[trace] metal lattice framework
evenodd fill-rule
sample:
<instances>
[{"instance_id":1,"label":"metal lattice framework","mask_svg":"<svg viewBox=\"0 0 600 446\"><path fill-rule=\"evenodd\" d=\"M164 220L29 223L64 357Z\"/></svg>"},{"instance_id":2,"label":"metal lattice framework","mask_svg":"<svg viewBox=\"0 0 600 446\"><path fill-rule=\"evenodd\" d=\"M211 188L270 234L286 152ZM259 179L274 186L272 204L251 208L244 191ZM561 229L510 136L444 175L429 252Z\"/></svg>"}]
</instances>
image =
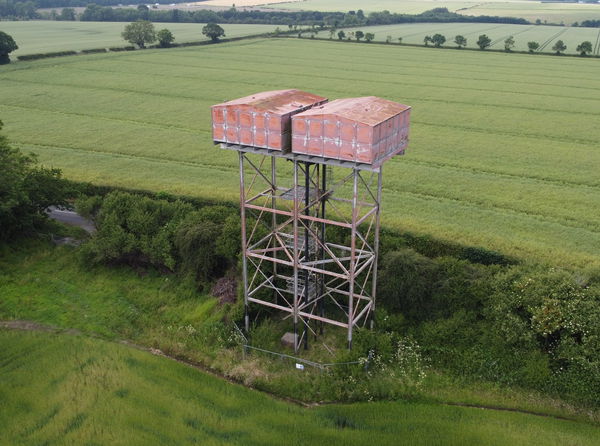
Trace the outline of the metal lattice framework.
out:
<instances>
[{"instance_id":1,"label":"metal lattice framework","mask_svg":"<svg viewBox=\"0 0 600 446\"><path fill-rule=\"evenodd\" d=\"M243 254L243 275L246 316L245 327L249 332L249 305L256 304L280 310L293 322L295 351L303 344L307 349L310 334L322 333L324 324L330 324L347 329L348 346L351 347L354 327L366 324L372 317L375 307L382 174L380 167L238 145L222 144L223 148L237 151L239 156L241 218Z\"/></svg>"}]
</instances>

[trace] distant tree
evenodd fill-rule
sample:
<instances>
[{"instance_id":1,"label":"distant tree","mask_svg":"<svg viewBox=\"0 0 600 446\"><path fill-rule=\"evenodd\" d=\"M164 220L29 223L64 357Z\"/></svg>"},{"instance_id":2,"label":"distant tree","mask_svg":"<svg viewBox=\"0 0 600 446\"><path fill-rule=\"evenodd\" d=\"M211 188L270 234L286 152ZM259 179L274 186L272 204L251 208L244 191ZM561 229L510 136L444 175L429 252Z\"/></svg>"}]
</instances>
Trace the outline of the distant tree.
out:
<instances>
[{"instance_id":1,"label":"distant tree","mask_svg":"<svg viewBox=\"0 0 600 446\"><path fill-rule=\"evenodd\" d=\"M398 43L401 44L403 40L403 38L402 37L398 37Z\"/></svg>"},{"instance_id":2,"label":"distant tree","mask_svg":"<svg viewBox=\"0 0 600 446\"><path fill-rule=\"evenodd\" d=\"M393 36L389 35L387 36L386 37L386 41L384 41L388 44L390 44L392 41L392 37Z\"/></svg>"},{"instance_id":3,"label":"distant tree","mask_svg":"<svg viewBox=\"0 0 600 446\"><path fill-rule=\"evenodd\" d=\"M365 33L365 39L367 42L371 42L374 38L375 37L374 33Z\"/></svg>"},{"instance_id":4,"label":"distant tree","mask_svg":"<svg viewBox=\"0 0 600 446\"><path fill-rule=\"evenodd\" d=\"M363 19L364 21L365 17L364 13L362 9L360 9L356 11L356 15L358 19L362 21Z\"/></svg>"},{"instance_id":5,"label":"distant tree","mask_svg":"<svg viewBox=\"0 0 600 446\"><path fill-rule=\"evenodd\" d=\"M157 32L157 38L160 46L164 48L167 47L171 46L172 43L175 39L173 35L170 30L166 29L162 29Z\"/></svg>"},{"instance_id":6,"label":"distant tree","mask_svg":"<svg viewBox=\"0 0 600 446\"><path fill-rule=\"evenodd\" d=\"M454 43L456 44L459 49L466 46L467 44L467 40L464 36L460 35L456 35L454 39Z\"/></svg>"},{"instance_id":7,"label":"distant tree","mask_svg":"<svg viewBox=\"0 0 600 446\"><path fill-rule=\"evenodd\" d=\"M337 36L339 40L343 40L346 36L345 32L342 30L340 30L337 34Z\"/></svg>"},{"instance_id":8,"label":"distant tree","mask_svg":"<svg viewBox=\"0 0 600 446\"><path fill-rule=\"evenodd\" d=\"M540 46L539 42L531 41L527 43L530 54L537 50Z\"/></svg>"},{"instance_id":9,"label":"distant tree","mask_svg":"<svg viewBox=\"0 0 600 446\"><path fill-rule=\"evenodd\" d=\"M365 36L363 32L359 30L357 30L354 35L355 35L356 40L359 41Z\"/></svg>"},{"instance_id":10,"label":"distant tree","mask_svg":"<svg viewBox=\"0 0 600 446\"><path fill-rule=\"evenodd\" d=\"M477 44L481 50L484 50L491 45L491 40L487 35L483 34L484 35L480 35L478 39Z\"/></svg>"},{"instance_id":11,"label":"distant tree","mask_svg":"<svg viewBox=\"0 0 600 446\"><path fill-rule=\"evenodd\" d=\"M133 44L137 45L141 48L145 48L145 45L156 41L156 34L154 26L151 22L143 20L138 20L127 25L122 33L122 38Z\"/></svg>"},{"instance_id":12,"label":"distant tree","mask_svg":"<svg viewBox=\"0 0 600 446\"><path fill-rule=\"evenodd\" d=\"M329 35L330 40L333 39L334 35L335 35L337 30L336 29L335 27L331 27L329 33L330 37Z\"/></svg>"},{"instance_id":13,"label":"distant tree","mask_svg":"<svg viewBox=\"0 0 600 446\"><path fill-rule=\"evenodd\" d=\"M506 52L510 52L514 46L515 45L515 41L513 36L509 36L504 42L504 47Z\"/></svg>"},{"instance_id":14,"label":"distant tree","mask_svg":"<svg viewBox=\"0 0 600 446\"><path fill-rule=\"evenodd\" d=\"M585 41L583 42L577 46L576 51L580 53L582 57L587 55L587 53L592 53L592 43L589 41Z\"/></svg>"},{"instance_id":15,"label":"distant tree","mask_svg":"<svg viewBox=\"0 0 600 446\"><path fill-rule=\"evenodd\" d=\"M75 9L71 8L63 8L60 15L58 17L59 20L66 21L75 21L76 19L76 14Z\"/></svg>"},{"instance_id":16,"label":"distant tree","mask_svg":"<svg viewBox=\"0 0 600 446\"><path fill-rule=\"evenodd\" d=\"M428 35L426 36L425 36L423 41L426 47L427 46L428 46L431 41L432 41L432 37Z\"/></svg>"},{"instance_id":17,"label":"distant tree","mask_svg":"<svg viewBox=\"0 0 600 446\"><path fill-rule=\"evenodd\" d=\"M10 63L10 60L9 53L19 48L11 36L1 31L0 32L0 64L6 64Z\"/></svg>"},{"instance_id":18,"label":"distant tree","mask_svg":"<svg viewBox=\"0 0 600 446\"><path fill-rule=\"evenodd\" d=\"M139 13L139 18L144 20L148 20L149 16L149 12L150 8L147 5L143 4L139 4L137 7L138 15Z\"/></svg>"},{"instance_id":19,"label":"distant tree","mask_svg":"<svg viewBox=\"0 0 600 446\"><path fill-rule=\"evenodd\" d=\"M552 50L556 52L557 55L559 55L567 49L567 47L562 40L558 40L552 48Z\"/></svg>"},{"instance_id":20,"label":"distant tree","mask_svg":"<svg viewBox=\"0 0 600 446\"><path fill-rule=\"evenodd\" d=\"M438 33L439 34L434 34L431 39L431 41L434 45L434 46L439 48L440 47L444 44L446 40L445 36L442 35Z\"/></svg>"},{"instance_id":21,"label":"distant tree","mask_svg":"<svg viewBox=\"0 0 600 446\"><path fill-rule=\"evenodd\" d=\"M542 22L539 18L535 20L535 24L537 25L541 25L542 23Z\"/></svg>"},{"instance_id":22,"label":"distant tree","mask_svg":"<svg viewBox=\"0 0 600 446\"><path fill-rule=\"evenodd\" d=\"M210 38L213 42L217 42L220 37L225 37L225 32L222 27L215 23L209 23L202 28L202 34Z\"/></svg>"}]
</instances>

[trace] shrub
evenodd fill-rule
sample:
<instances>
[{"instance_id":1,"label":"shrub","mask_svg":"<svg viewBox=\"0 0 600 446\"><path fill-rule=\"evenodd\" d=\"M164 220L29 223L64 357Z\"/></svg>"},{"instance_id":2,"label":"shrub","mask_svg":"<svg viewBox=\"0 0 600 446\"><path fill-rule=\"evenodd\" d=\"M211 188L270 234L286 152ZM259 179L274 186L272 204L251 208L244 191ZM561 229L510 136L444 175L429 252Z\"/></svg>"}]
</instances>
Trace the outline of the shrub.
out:
<instances>
[{"instance_id":1,"label":"shrub","mask_svg":"<svg viewBox=\"0 0 600 446\"><path fill-rule=\"evenodd\" d=\"M571 273L553 269L527 269L514 267L504 273L498 274L494 284L494 289L485 313L494 333L493 342L508 345L512 352L523 352L528 356L533 352L543 354L553 379L542 381L548 389L587 402L599 401L600 392L600 327L598 323L600 316L600 287L579 282ZM527 379L536 382L535 377Z\"/></svg>"},{"instance_id":2,"label":"shrub","mask_svg":"<svg viewBox=\"0 0 600 446\"><path fill-rule=\"evenodd\" d=\"M110 46L109 51L114 52L126 51L130 51L135 50L135 47L133 46L126 46L122 47L111 47Z\"/></svg>"},{"instance_id":3,"label":"shrub","mask_svg":"<svg viewBox=\"0 0 600 446\"><path fill-rule=\"evenodd\" d=\"M85 54L100 53L104 53L107 51L106 48L98 48L94 49L85 49L80 51Z\"/></svg>"},{"instance_id":4,"label":"shrub","mask_svg":"<svg viewBox=\"0 0 600 446\"><path fill-rule=\"evenodd\" d=\"M75 51L59 51L61 52L56 52L42 53L26 55L17 56L17 59L23 61L36 60L45 58L58 57L73 55L75 55L78 53Z\"/></svg>"},{"instance_id":5,"label":"shrub","mask_svg":"<svg viewBox=\"0 0 600 446\"><path fill-rule=\"evenodd\" d=\"M226 269L234 265L240 249L239 232L239 218L232 208L221 206L208 206L198 209L188 203L172 199L158 199L114 190L104 197L93 196L78 200L77 209L79 213L94 220L98 229L90 241L82 246L82 256L88 263L123 263L133 266L152 266L190 276L198 286L225 272Z\"/></svg>"},{"instance_id":6,"label":"shrub","mask_svg":"<svg viewBox=\"0 0 600 446\"><path fill-rule=\"evenodd\" d=\"M409 249L390 252L383 258L379 283L378 300L392 312L400 312L410 319L417 320L426 318L426 314L431 301L432 292L438 276L438 268L434 261Z\"/></svg>"},{"instance_id":7,"label":"shrub","mask_svg":"<svg viewBox=\"0 0 600 446\"><path fill-rule=\"evenodd\" d=\"M89 242L82 247L84 258L93 263L107 263L114 262L135 265L143 265L148 264L175 271L176 263L176 255L173 244L173 240L178 223L188 214L193 211L193 206L179 201L171 202L164 200L156 200L146 197L142 197L128 193L115 191L108 194L103 200L97 212L95 220L98 230Z\"/></svg>"}]
</instances>

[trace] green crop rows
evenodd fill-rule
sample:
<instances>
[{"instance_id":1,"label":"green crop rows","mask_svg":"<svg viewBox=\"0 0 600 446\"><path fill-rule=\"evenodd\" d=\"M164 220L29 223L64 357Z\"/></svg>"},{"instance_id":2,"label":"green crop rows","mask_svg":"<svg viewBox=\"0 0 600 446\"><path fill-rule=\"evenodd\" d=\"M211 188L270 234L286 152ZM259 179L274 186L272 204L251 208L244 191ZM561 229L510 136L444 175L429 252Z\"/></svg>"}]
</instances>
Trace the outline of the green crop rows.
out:
<instances>
[{"instance_id":1,"label":"green crop rows","mask_svg":"<svg viewBox=\"0 0 600 446\"><path fill-rule=\"evenodd\" d=\"M401 402L364 403L350 406L336 405L307 409L273 399L265 395L211 376L187 366L123 346L103 341L65 335L9 332L0 329L0 348L3 353L0 365L2 403L0 409L1 443L13 445L49 444L93 444L130 445L163 444L244 445L319 444L362 445L377 437L377 444L386 445L419 444L442 445L486 444L490 445L531 444L561 445L566 444L593 445L598 437L598 427L581 423L509 412L488 411L472 408Z\"/></svg>"},{"instance_id":2,"label":"green crop rows","mask_svg":"<svg viewBox=\"0 0 600 446\"><path fill-rule=\"evenodd\" d=\"M76 50L131 45L121 38L121 33L127 23L103 22L87 22L47 21L6 21L0 22L0 30L12 36L20 48L10 55L14 57L27 54L71 50ZM170 29L175 37L175 43L208 40L202 33L203 24L196 23L154 23L157 30L164 28ZM271 32L275 29L275 25L227 24L223 26L226 32L226 37L236 37Z\"/></svg>"},{"instance_id":3,"label":"green crop rows","mask_svg":"<svg viewBox=\"0 0 600 446\"><path fill-rule=\"evenodd\" d=\"M477 15L519 17L524 18L532 22L538 19L552 23L562 23L569 24L586 20L600 18L600 4L528 1L488 1L484 2L447 0L409 0L405 1L389 0L377 0L366 3L362 0L305 0L286 3L272 4L268 7L295 10L340 11L344 12L361 9L367 12L387 10L391 12L400 13L417 14L434 8L445 7L451 11L467 15Z\"/></svg>"},{"instance_id":4,"label":"green crop rows","mask_svg":"<svg viewBox=\"0 0 600 446\"><path fill-rule=\"evenodd\" d=\"M600 55L600 29L571 27L549 26L472 23L426 23L424 24L410 24L388 25L343 29L347 36L351 32L359 29L365 32L369 32L375 35L375 41L386 41L390 35L392 43L398 43L398 38L402 38L402 43L415 44L423 44L424 37L439 33L445 36L447 40L443 46L456 47L453 41L456 35L462 35L467 38L467 48L478 48L476 43L479 35L485 34L492 40L491 49L504 49L504 41L512 35L515 41L514 51L528 51L527 43L531 41L539 42L540 46L537 52L553 53L552 47L557 40L562 40L567 46L566 54L577 54L576 48L582 41L591 41L594 55ZM329 33L325 31L317 35L317 37L329 37ZM337 39L337 33L332 37Z\"/></svg>"},{"instance_id":5,"label":"green crop rows","mask_svg":"<svg viewBox=\"0 0 600 446\"><path fill-rule=\"evenodd\" d=\"M482 52L291 39L250 40L203 47L80 56L13 64L0 70L0 118L5 122L5 133L17 146L37 152L43 162L62 168L68 178L95 183L178 193L234 202L239 198L236 156L212 146L209 109L212 104L266 89L299 88L334 98L375 95L412 105L411 143L406 156L393 158L384 168L383 224L393 228L498 251L524 259L579 266L600 264L600 175L600 124L600 60Z\"/></svg>"}]
</instances>

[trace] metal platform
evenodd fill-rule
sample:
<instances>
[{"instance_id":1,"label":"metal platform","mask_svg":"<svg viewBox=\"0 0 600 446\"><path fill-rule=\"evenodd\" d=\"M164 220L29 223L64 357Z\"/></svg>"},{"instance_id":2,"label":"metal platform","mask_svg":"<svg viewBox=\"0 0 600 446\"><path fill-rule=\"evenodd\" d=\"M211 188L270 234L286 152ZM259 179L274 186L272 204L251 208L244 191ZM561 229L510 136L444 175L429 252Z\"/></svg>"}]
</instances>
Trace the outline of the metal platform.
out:
<instances>
[{"instance_id":1,"label":"metal platform","mask_svg":"<svg viewBox=\"0 0 600 446\"><path fill-rule=\"evenodd\" d=\"M379 173L381 169L381 166L374 166L369 164L353 162L329 158L325 158L321 156L314 156L294 153L290 151L286 152L282 151L250 146L216 142L223 149L266 156L282 158L292 161L333 166L356 169L362 171L366 171Z\"/></svg>"}]
</instances>

